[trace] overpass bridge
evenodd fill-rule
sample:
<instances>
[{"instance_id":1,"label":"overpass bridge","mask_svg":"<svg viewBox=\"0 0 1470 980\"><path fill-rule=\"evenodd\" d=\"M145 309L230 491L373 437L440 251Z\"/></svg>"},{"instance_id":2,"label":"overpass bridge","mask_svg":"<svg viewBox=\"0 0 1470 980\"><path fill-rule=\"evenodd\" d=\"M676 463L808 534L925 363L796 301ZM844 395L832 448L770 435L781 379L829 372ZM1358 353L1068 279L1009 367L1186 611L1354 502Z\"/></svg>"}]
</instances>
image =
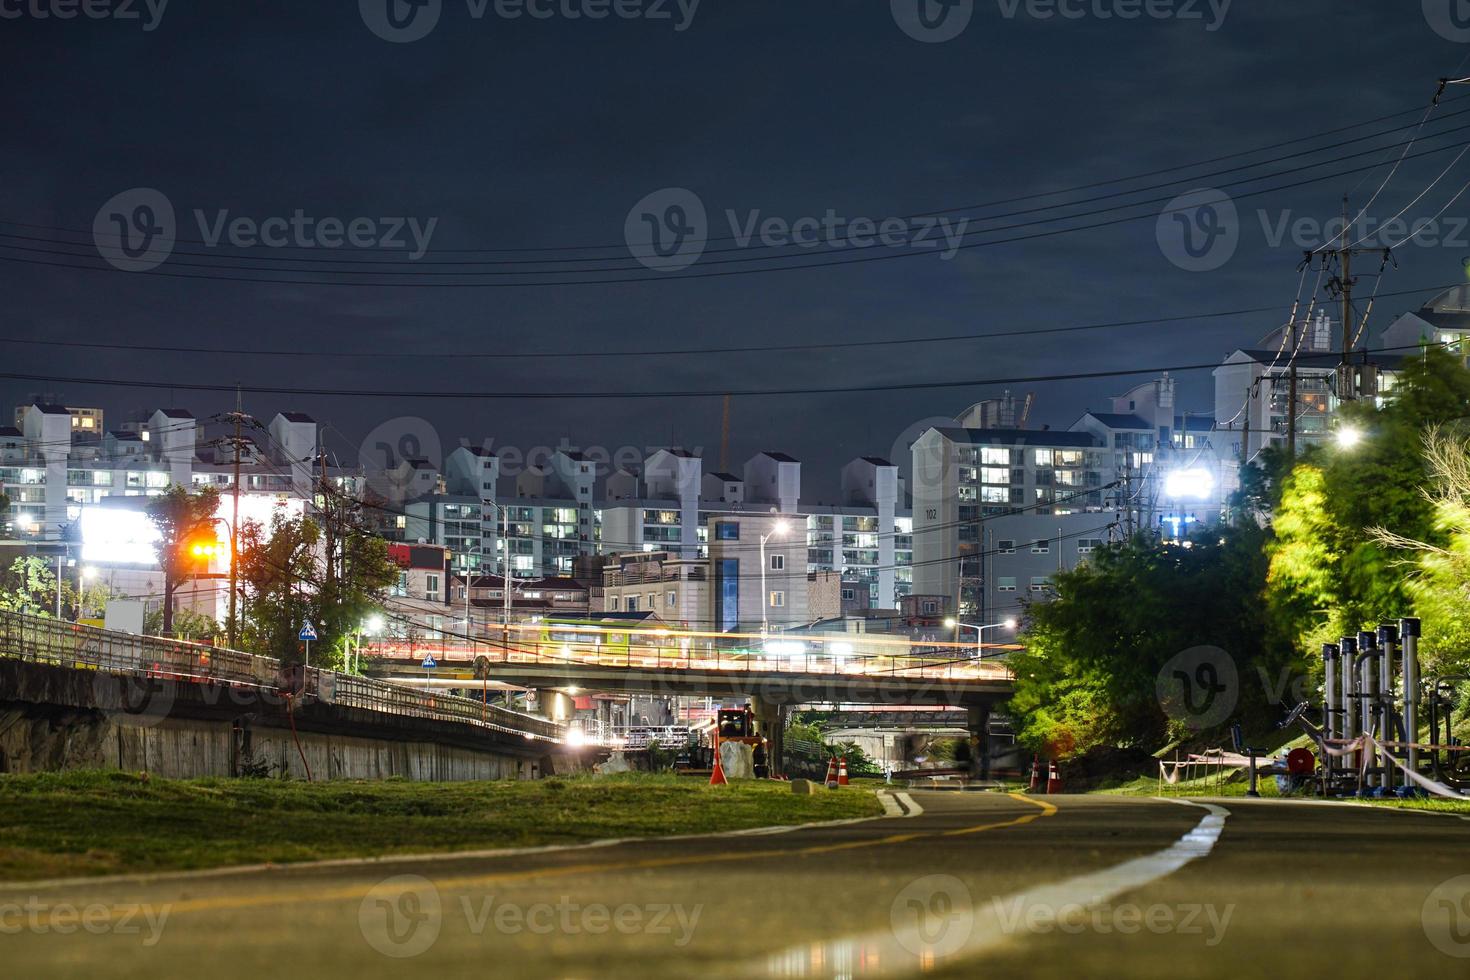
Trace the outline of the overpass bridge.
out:
<instances>
[{"instance_id":1,"label":"overpass bridge","mask_svg":"<svg viewBox=\"0 0 1470 980\"><path fill-rule=\"evenodd\" d=\"M588 623L574 629L564 624L523 624L507 629L505 639L383 640L363 645L365 664L374 674L405 680L416 675L439 687L481 688L487 701L490 688L526 688L556 696L582 692L744 699L752 706L765 736L777 747L788 709L799 704L866 706L878 711L912 705L952 709L946 717L977 741L977 774L988 773L991 718L994 706L1012 694L1013 678L1005 664L978 656L975 644L913 643L904 638L867 634L724 634ZM1016 647L997 645L983 652L1003 652Z\"/></svg>"}]
</instances>

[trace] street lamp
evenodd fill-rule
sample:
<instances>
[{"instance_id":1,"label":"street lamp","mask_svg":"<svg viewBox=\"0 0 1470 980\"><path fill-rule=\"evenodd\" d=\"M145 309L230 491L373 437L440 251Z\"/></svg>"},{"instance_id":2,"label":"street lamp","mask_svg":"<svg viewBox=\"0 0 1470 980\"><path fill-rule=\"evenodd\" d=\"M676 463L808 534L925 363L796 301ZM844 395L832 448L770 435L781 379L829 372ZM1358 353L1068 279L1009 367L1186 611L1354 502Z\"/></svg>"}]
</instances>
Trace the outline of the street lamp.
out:
<instances>
[{"instance_id":1,"label":"street lamp","mask_svg":"<svg viewBox=\"0 0 1470 980\"><path fill-rule=\"evenodd\" d=\"M965 623L952 618L945 619L945 626L952 629L957 628L969 628L977 631L976 659L984 659L983 642L983 632L990 629L998 629L1015 630L1018 624L1016 618L1008 618L998 623L981 625Z\"/></svg>"},{"instance_id":2,"label":"street lamp","mask_svg":"<svg viewBox=\"0 0 1470 980\"><path fill-rule=\"evenodd\" d=\"M1364 437L1362 430L1354 426L1344 425L1337 428L1334 435L1335 442L1339 449L1352 450L1361 443Z\"/></svg>"},{"instance_id":3,"label":"street lamp","mask_svg":"<svg viewBox=\"0 0 1470 980\"><path fill-rule=\"evenodd\" d=\"M761 536L759 540L762 614L762 621L761 632L763 637L768 631L768 610L770 602L766 579L767 563L765 547L769 539L776 537L784 537L789 527L788 522L783 519L778 519L767 534Z\"/></svg>"}]
</instances>

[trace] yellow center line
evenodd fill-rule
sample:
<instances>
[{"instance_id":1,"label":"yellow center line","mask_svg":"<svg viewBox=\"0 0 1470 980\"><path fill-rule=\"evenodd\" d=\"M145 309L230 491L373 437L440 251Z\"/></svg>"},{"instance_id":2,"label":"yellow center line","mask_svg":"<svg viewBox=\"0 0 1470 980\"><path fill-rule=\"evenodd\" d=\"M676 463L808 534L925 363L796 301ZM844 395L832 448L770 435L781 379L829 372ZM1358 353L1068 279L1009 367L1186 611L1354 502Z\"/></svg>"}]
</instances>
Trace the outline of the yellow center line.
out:
<instances>
[{"instance_id":1,"label":"yellow center line","mask_svg":"<svg viewBox=\"0 0 1470 980\"><path fill-rule=\"evenodd\" d=\"M791 849L771 849L759 851L730 851L527 869L431 880L437 889L459 889L548 878L715 863L823 854L846 850L897 844L923 838L963 835L1028 824L1040 817L1050 817L1058 811L1055 805L1011 792L1010 798L1033 804L1041 808L1040 812L1026 814L1010 820L945 831L922 831ZM357 884L314 889L289 889L184 900L167 904L171 914L205 911L232 910L274 905L330 902L364 897L375 884Z\"/></svg>"}]
</instances>

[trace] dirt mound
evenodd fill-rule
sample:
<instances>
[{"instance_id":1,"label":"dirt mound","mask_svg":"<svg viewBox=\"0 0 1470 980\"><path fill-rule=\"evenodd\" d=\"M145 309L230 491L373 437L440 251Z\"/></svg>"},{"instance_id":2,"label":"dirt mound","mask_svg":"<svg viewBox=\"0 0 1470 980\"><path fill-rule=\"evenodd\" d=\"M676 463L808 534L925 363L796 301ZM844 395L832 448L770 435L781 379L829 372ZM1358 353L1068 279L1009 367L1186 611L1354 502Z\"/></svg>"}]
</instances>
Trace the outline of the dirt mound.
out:
<instances>
[{"instance_id":1,"label":"dirt mound","mask_svg":"<svg viewBox=\"0 0 1470 980\"><path fill-rule=\"evenodd\" d=\"M1158 760L1142 749L1101 746L1089 750L1083 754L1060 763L1060 771L1066 792L1078 792L1099 789L1133 780L1141 776L1152 776L1158 772Z\"/></svg>"}]
</instances>

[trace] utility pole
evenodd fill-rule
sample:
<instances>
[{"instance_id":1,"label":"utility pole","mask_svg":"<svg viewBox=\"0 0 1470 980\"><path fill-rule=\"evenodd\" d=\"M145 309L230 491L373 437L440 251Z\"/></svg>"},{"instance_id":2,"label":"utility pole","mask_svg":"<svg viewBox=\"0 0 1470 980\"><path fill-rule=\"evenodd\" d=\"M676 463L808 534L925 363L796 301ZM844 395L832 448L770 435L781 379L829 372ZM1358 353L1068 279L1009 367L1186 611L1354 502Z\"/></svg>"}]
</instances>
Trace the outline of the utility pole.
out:
<instances>
[{"instance_id":1,"label":"utility pole","mask_svg":"<svg viewBox=\"0 0 1470 980\"><path fill-rule=\"evenodd\" d=\"M1287 422L1288 459L1294 461L1296 457L1296 446L1298 387L1298 381L1296 351L1297 345L1297 325L1294 315L1290 327L1293 353L1289 363Z\"/></svg>"},{"instance_id":2,"label":"utility pole","mask_svg":"<svg viewBox=\"0 0 1470 980\"><path fill-rule=\"evenodd\" d=\"M235 410L228 416L233 422L233 436L231 440L233 451L232 514L229 527L230 539L230 558L227 639L227 646L231 649L238 649L238 598L239 514L242 444L241 425L248 417L243 413L240 391L238 387Z\"/></svg>"}]
</instances>

